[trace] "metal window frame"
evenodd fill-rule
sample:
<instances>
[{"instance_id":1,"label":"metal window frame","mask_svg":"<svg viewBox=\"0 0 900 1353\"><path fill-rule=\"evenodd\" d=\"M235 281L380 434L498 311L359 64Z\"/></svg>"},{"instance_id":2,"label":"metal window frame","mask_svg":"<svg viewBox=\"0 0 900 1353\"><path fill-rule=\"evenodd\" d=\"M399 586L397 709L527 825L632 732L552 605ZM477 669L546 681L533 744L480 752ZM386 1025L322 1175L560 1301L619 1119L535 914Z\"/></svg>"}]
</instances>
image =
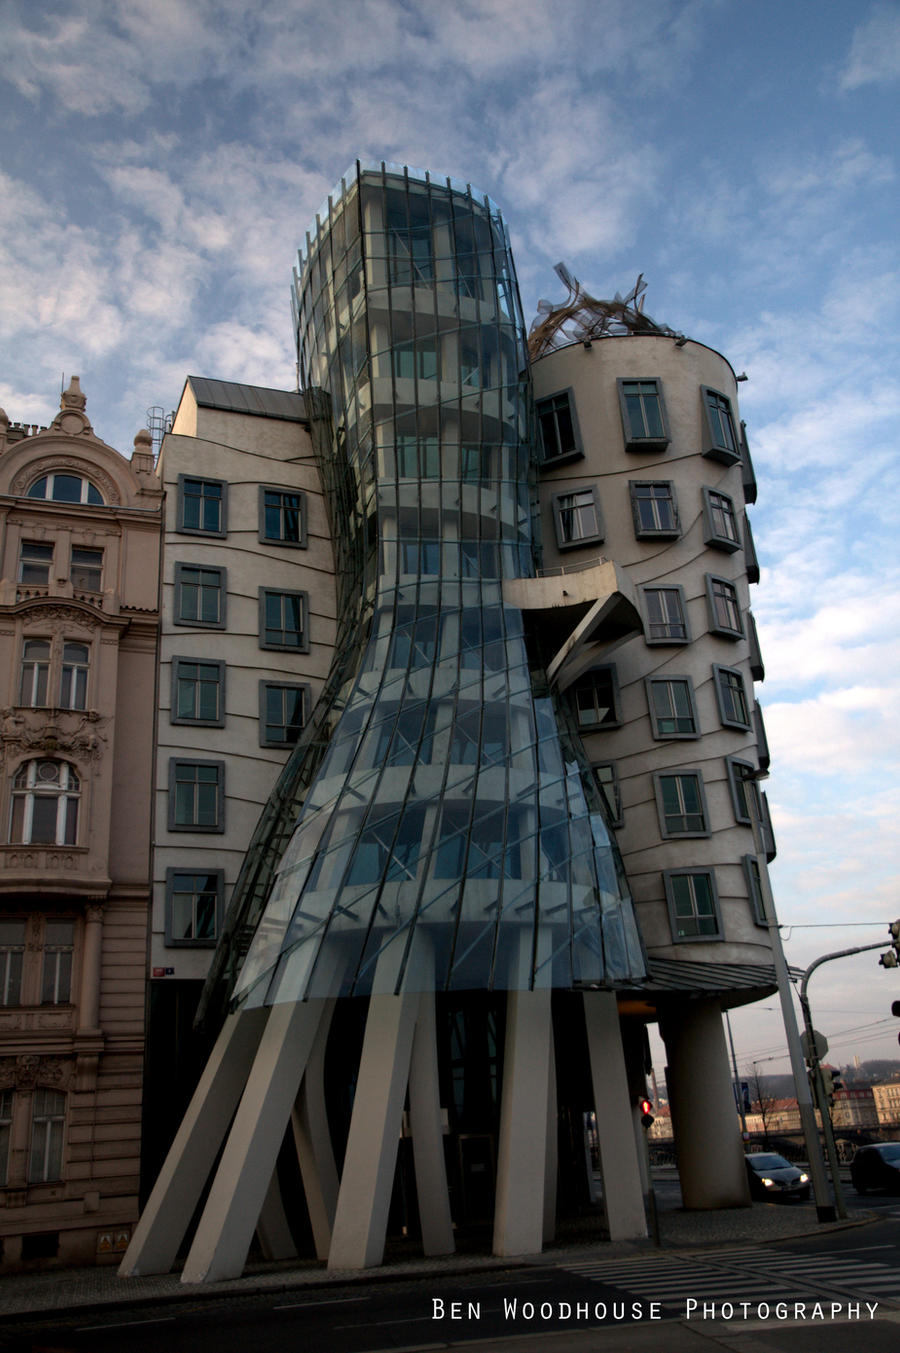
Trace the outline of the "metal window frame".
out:
<instances>
[{"instance_id":1,"label":"metal window frame","mask_svg":"<svg viewBox=\"0 0 900 1353\"><path fill-rule=\"evenodd\" d=\"M206 834L223 834L225 830L225 760L188 756L169 757L168 768L168 820L167 824L169 832ZM211 825L192 823L179 823L176 819L177 806L176 791L178 769L183 766L211 766L217 770L216 787L216 822Z\"/></svg>"},{"instance_id":2,"label":"metal window frame","mask_svg":"<svg viewBox=\"0 0 900 1353\"><path fill-rule=\"evenodd\" d=\"M228 517L228 481L201 474L192 474L184 473L178 475L177 484L176 513L176 525L175 529L178 533L209 538L226 538L228 531L227 523ZM185 525L184 513L185 501L185 483L188 481L198 482L202 484L213 484L219 486L222 490L220 502L220 522L218 531L202 527L192 527Z\"/></svg>"},{"instance_id":3,"label":"metal window frame","mask_svg":"<svg viewBox=\"0 0 900 1353\"><path fill-rule=\"evenodd\" d=\"M225 872L222 868L205 869L201 866L184 865L167 867L165 878L165 928L164 943L167 948L199 948L214 949L222 932L224 917ZM216 932L213 938L190 938L176 937L173 932L173 918L172 909L175 890L175 876L184 874L213 876L216 880Z\"/></svg>"},{"instance_id":4,"label":"metal window frame","mask_svg":"<svg viewBox=\"0 0 900 1353\"><path fill-rule=\"evenodd\" d=\"M663 881L671 932L672 942L676 944L722 942L724 938L722 919L715 869L711 866L687 866L663 870ZM695 877L701 875L708 878L716 925L716 934L679 935L672 880L676 877Z\"/></svg>"},{"instance_id":5,"label":"metal window frame","mask_svg":"<svg viewBox=\"0 0 900 1353\"><path fill-rule=\"evenodd\" d=\"M220 728L225 726L225 696L226 664L224 660L183 655L175 655L171 661L170 712L170 724ZM219 715L214 719L191 717L177 714L178 702L178 686L181 679L180 669L183 664L197 664L217 669Z\"/></svg>"}]
</instances>

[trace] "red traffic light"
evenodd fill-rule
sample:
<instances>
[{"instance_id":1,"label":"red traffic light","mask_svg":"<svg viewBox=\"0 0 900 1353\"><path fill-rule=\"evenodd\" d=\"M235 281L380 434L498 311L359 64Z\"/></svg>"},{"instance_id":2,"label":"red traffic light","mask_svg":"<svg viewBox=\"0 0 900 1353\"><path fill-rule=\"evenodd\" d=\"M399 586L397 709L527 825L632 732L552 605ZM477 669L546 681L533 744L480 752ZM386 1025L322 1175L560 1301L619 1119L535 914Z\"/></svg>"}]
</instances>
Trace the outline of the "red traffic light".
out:
<instances>
[{"instance_id":1,"label":"red traffic light","mask_svg":"<svg viewBox=\"0 0 900 1353\"><path fill-rule=\"evenodd\" d=\"M652 1112L653 1106L653 1101L647 1097L643 1097L639 1102L639 1106L641 1114L641 1122L644 1127L648 1127L652 1124L654 1120Z\"/></svg>"}]
</instances>

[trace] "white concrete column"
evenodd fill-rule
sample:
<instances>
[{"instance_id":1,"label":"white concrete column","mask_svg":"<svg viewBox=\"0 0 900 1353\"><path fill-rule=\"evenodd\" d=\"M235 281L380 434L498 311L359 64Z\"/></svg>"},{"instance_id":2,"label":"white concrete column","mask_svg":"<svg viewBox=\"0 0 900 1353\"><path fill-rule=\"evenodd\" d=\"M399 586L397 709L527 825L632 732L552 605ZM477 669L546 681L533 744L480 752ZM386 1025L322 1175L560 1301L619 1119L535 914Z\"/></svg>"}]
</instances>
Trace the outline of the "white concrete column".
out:
<instances>
[{"instance_id":1,"label":"white concrete column","mask_svg":"<svg viewBox=\"0 0 900 1353\"><path fill-rule=\"evenodd\" d=\"M325 1056L331 1020L336 1002L330 997L326 1002L315 1041L291 1116L292 1127L317 1256L322 1262L328 1259L339 1185L326 1108L324 1089Z\"/></svg>"},{"instance_id":2,"label":"white concrete column","mask_svg":"<svg viewBox=\"0 0 900 1353\"><path fill-rule=\"evenodd\" d=\"M453 1253L455 1249L446 1173L440 1102L434 992L425 992L420 997L412 1048L409 1082L410 1118L420 1221L424 1254L428 1256Z\"/></svg>"},{"instance_id":3,"label":"white concrete column","mask_svg":"<svg viewBox=\"0 0 900 1353\"><path fill-rule=\"evenodd\" d=\"M266 1008L234 1012L226 1020L117 1273L126 1277L169 1272L186 1232L243 1089L268 1016Z\"/></svg>"},{"instance_id":4,"label":"white concrete column","mask_svg":"<svg viewBox=\"0 0 900 1353\"><path fill-rule=\"evenodd\" d=\"M646 1237L647 1231L638 1149L632 1129L632 1113L616 998L614 992L592 991L583 996L606 1213L611 1241Z\"/></svg>"},{"instance_id":5,"label":"white concrete column","mask_svg":"<svg viewBox=\"0 0 900 1353\"><path fill-rule=\"evenodd\" d=\"M749 1205L750 1201L740 1133L720 1006L716 1000L693 1000L677 1003L659 1023L667 1052L667 1078L678 1167L684 1206L688 1209L710 1209Z\"/></svg>"},{"instance_id":6,"label":"white concrete column","mask_svg":"<svg viewBox=\"0 0 900 1353\"><path fill-rule=\"evenodd\" d=\"M371 996L329 1255L328 1269L348 1269L379 1265L383 1256L387 1222L419 999L418 992L398 995L375 995Z\"/></svg>"},{"instance_id":7,"label":"white concrete column","mask_svg":"<svg viewBox=\"0 0 900 1353\"><path fill-rule=\"evenodd\" d=\"M312 1048L323 1011L323 999L273 1005L223 1153L216 1176L182 1274L182 1283L212 1282L241 1275L296 1094Z\"/></svg>"},{"instance_id":8,"label":"white concrete column","mask_svg":"<svg viewBox=\"0 0 900 1353\"><path fill-rule=\"evenodd\" d=\"M506 1026L493 1241L493 1254L500 1255L540 1253L544 1228L544 1198L547 1140L551 1026L551 990L543 989L534 991L510 991L507 996Z\"/></svg>"},{"instance_id":9,"label":"white concrete column","mask_svg":"<svg viewBox=\"0 0 900 1353\"><path fill-rule=\"evenodd\" d=\"M257 1235L264 1258L269 1261L274 1261L297 1257L297 1251L284 1206L276 1167L271 1177L256 1227Z\"/></svg>"},{"instance_id":10,"label":"white concrete column","mask_svg":"<svg viewBox=\"0 0 900 1353\"><path fill-rule=\"evenodd\" d=\"M90 902L85 909L85 918L79 1006L79 1034L99 1031L100 987L102 947L103 913L102 905Z\"/></svg>"}]
</instances>

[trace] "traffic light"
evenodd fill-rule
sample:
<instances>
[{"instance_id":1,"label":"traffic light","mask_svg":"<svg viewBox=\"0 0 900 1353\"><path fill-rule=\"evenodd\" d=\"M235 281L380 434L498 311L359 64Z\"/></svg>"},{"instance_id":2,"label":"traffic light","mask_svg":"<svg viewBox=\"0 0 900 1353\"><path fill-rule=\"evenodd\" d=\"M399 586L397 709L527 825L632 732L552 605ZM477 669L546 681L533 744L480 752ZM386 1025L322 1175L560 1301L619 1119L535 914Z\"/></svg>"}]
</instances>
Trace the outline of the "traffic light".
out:
<instances>
[{"instance_id":1,"label":"traffic light","mask_svg":"<svg viewBox=\"0 0 900 1353\"><path fill-rule=\"evenodd\" d=\"M896 1000L892 1002L891 1011L892 1015L896 1017L900 1017L900 1000ZM900 1034L898 1034L898 1042L900 1042Z\"/></svg>"},{"instance_id":2,"label":"traffic light","mask_svg":"<svg viewBox=\"0 0 900 1353\"><path fill-rule=\"evenodd\" d=\"M641 1114L641 1122L644 1127L648 1128L652 1125L654 1118L652 1111L653 1107L653 1101L646 1097L639 1099L639 1106Z\"/></svg>"},{"instance_id":3,"label":"traffic light","mask_svg":"<svg viewBox=\"0 0 900 1353\"><path fill-rule=\"evenodd\" d=\"M900 918L889 925L889 935L891 936L892 948L880 956L879 963L886 968L893 968L900 965Z\"/></svg>"},{"instance_id":4,"label":"traffic light","mask_svg":"<svg viewBox=\"0 0 900 1353\"><path fill-rule=\"evenodd\" d=\"M843 1089L843 1083L833 1071L829 1068L821 1066L820 1071L823 1086L829 1105L833 1105L835 1092L839 1090Z\"/></svg>"}]
</instances>

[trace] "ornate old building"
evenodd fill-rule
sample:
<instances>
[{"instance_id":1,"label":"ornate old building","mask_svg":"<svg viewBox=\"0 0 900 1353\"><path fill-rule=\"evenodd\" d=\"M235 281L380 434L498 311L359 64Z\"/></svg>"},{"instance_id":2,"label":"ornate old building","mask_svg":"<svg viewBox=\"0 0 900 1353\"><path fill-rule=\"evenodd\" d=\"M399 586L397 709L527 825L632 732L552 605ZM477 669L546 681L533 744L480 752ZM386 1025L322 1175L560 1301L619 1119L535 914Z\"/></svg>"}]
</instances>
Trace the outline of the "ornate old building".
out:
<instances>
[{"instance_id":1,"label":"ornate old building","mask_svg":"<svg viewBox=\"0 0 900 1353\"><path fill-rule=\"evenodd\" d=\"M150 796L158 606L160 500L149 433L138 433L130 461L94 435L77 377L73 377L49 428L12 424L0 410L0 748L0 1233L4 1266L36 1261L87 1262L113 1258L126 1246L137 1210L149 884Z\"/></svg>"}]
</instances>

